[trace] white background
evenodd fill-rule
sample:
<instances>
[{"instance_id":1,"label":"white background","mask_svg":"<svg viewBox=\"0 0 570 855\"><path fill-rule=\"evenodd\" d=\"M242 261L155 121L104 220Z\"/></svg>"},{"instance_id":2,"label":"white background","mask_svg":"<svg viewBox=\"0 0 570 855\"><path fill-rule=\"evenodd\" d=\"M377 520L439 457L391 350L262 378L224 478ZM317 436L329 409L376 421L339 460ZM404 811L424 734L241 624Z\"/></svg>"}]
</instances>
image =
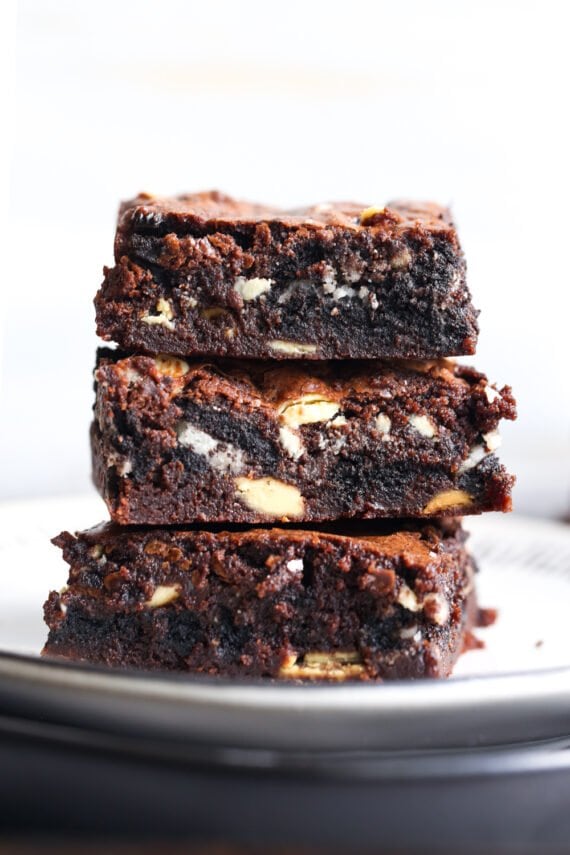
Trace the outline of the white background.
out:
<instances>
[{"instance_id":1,"label":"white background","mask_svg":"<svg viewBox=\"0 0 570 855\"><path fill-rule=\"evenodd\" d=\"M4 94L1 187L3 353L0 399L0 498L83 492L90 490L87 434L92 400L91 377L96 343L92 303L104 263L110 263L117 201L141 190L168 193L217 187L235 195L287 206L339 198L377 205L395 197L429 198L452 204L468 260L470 288L480 312L481 336L475 364L500 384L510 382L519 399L520 421L504 427L503 460L518 475L517 510L556 517L568 513L570 395L567 369L570 274L569 230L568 33L564 2L459 2L412 0L381 2L208 0L99 0L95 3L27 0L2 6L0 55Z\"/></svg>"}]
</instances>

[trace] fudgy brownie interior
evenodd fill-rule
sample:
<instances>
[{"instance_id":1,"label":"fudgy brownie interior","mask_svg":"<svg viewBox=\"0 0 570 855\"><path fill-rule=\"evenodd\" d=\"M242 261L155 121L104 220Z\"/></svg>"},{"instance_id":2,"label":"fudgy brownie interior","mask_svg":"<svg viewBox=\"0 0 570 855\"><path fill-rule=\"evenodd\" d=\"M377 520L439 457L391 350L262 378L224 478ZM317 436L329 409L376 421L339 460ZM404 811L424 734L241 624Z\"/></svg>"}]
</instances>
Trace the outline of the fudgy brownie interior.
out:
<instances>
[{"instance_id":1,"label":"fudgy brownie interior","mask_svg":"<svg viewBox=\"0 0 570 855\"><path fill-rule=\"evenodd\" d=\"M318 205L291 213L238 201L214 192L165 199L141 196L121 206L115 245L116 266L105 270L105 279L96 299L98 334L126 349L155 354L161 352L255 358L291 359L394 357L421 358L474 353L478 330L476 316L465 281L465 261L448 211L432 203L393 202L381 209L350 203Z\"/></svg>"}]
</instances>

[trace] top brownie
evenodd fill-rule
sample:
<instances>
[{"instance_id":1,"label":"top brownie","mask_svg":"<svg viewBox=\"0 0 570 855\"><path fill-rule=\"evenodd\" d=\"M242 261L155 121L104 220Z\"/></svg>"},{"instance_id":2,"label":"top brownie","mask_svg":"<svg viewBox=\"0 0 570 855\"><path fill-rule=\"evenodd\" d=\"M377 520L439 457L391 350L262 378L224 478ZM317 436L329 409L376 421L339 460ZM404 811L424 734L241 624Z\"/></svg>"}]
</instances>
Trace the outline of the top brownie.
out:
<instances>
[{"instance_id":1,"label":"top brownie","mask_svg":"<svg viewBox=\"0 0 570 855\"><path fill-rule=\"evenodd\" d=\"M465 281L465 262L449 211L433 203L393 202L382 208L348 203L327 203L291 212L235 200L216 192L165 198L141 195L120 207L115 244L115 267L105 269L105 279L95 299L99 335L129 350L151 354L166 352L189 355L284 359L373 358L427 358L474 353L478 335L476 316Z\"/></svg>"}]
</instances>

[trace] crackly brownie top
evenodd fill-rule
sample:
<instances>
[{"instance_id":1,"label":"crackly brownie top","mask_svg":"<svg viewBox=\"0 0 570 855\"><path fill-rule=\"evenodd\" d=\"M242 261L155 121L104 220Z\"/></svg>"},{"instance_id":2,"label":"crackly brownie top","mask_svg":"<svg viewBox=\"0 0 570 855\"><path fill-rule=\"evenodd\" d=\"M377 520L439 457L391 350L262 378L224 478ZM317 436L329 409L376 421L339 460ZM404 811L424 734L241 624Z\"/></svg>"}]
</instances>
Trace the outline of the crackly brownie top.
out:
<instances>
[{"instance_id":1,"label":"crackly brownie top","mask_svg":"<svg viewBox=\"0 0 570 855\"><path fill-rule=\"evenodd\" d=\"M120 205L118 227L120 231L166 232L170 230L193 234L200 234L244 228L249 229L265 224L269 227L280 226L288 230L305 230L309 232L328 230L357 231L361 229L375 229L392 238L411 232L421 235L434 232L443 233L452 241L456 236L449 209L432 202L397 200L382 206L373 206L351 202L327 202L303 208L287 210L250 202L237 200L218 191L208 191L171 197L161 197L143 193Z\"/></svg>"},{"instance_id":2,"label":"crackly brownie top","mask_svg":"<svg viewBox=\"0 0 570 855\"><path fill-rule=\"evenodd\" d=\"M453 543L461 547L466 537L458 519L451 518L447 521L419 524L409 520L361 522L343 522L331 531L325 526L302 528L280 528L260 527L229 530L218 525L207 531L191 526L165 528L127 527L105 522L73 536L66 531L51 541L56 545L71 550L77 538L89 546L98 545L111 549L120 543L143 547L149 540L155 542L158 536L168 546L192 542L198 552L210 551L215 555L222 546L226 549L239 549L251 544L261 548L287 544L307 550L325 548L327 544L341 546L354 555L363 553L390 561L396 560L405 566L419 570L437 566L440 559L440 547L445 543Z\"/></svg>"}]
</instances>

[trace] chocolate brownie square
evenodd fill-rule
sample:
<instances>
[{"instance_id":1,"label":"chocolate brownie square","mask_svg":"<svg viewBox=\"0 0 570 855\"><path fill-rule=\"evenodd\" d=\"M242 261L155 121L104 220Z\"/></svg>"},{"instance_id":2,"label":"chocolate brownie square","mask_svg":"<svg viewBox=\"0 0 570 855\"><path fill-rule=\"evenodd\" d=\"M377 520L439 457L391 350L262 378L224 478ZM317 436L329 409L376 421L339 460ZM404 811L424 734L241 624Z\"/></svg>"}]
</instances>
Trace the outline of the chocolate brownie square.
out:
<instances>
[{"instance_id":1,"label":"chocolate brownie square","mask_svg":"<svg viewBox=\"0 0 570 855\"><path fill-rule=\"evenodd\" d=\"M290 212L235 200L214 191L170 198L141 195L121 206L115 241L115 267L108 269L96 300L98 334L128 350L152 354L163 352L190 355L280 359L371 358L427 358L474 353L478 331L476 316L466 284L464 257L448 210L431 202L392 202L378 209L352 203L323 204Z\"/></svg>"},{"instance_id":2,"label":"chocolate brownie square","mask_svg":"<svg viewBox=\"0 0 570 855\"><path fill-rule=\"evenodd\" d=\"M496 457L499 420L516 416L510 388L495 389L482 374L450 361L413 362L379 361L329 363L205 362L168 357L126 356L102 350L96 372L96 406L91 436L95 481L115 522L122 524L261 523L323 521L343 518L422 517L510 510L512 480Z\"/></svg>"},{"instance_id":3,"label":"chocolate brownie square","mask_svg":"<svg viewBox=\"0 0 570 855\"><path fill-rule=\"evenodd\" d=\"M474 565L465 548L465 537L458 522L419 524L399 522L374 523L343 533L288 529L251 529L244 531L199 531L186 528L133 529L106 524L74 536L66 532L54 539L70 568L68 586L60 593L52 592L44 608L49 635L43 654L114 667L232 676L271 677L280 679L369 680L448 676L475 619Z\"/></svg>"}]
</instances>

